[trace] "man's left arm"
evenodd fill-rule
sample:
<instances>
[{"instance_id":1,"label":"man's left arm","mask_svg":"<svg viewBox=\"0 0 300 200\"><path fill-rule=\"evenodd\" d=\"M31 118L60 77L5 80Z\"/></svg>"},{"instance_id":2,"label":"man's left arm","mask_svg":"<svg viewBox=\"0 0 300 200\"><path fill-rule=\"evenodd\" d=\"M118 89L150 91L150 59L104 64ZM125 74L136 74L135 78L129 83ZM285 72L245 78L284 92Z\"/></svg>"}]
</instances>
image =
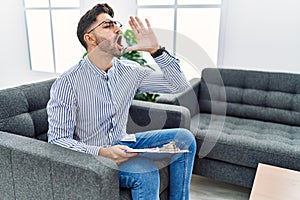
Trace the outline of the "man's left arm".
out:
<instances>
[{"instance_id":1,"label":"man's left arm","mask_svg":"<svg viewBox=\"0 0 300 200\"><path fill-rule=\"evenodd\" d=\"M189 82L186 78L180 67L179 62L180 61L171 55L166 51L164 51L163 54L155 58L154 59L160 68L162 72L149 72L147 75L143 77L140 83L138 92L142 93L145 92L149 92L170 93L178 93L183 91L189 87L190 87L190 83Z\"/></svg>"},{"instance_id":2,"label":"man's left arm","mask_svg":"<svg viewBox=\"0 0 300 200\"><path fill-rule=\"evenodd\" d=\"M188 82L180 68L179 64L179 60L170 55L166 50L161 49L159 45L156 37L151 27L149 20L145 19L147 26L146 28L138 17L130 17L129 23L136 37L137 44L133 46L126 49L126 52L133 51L133 50L149 52L154 58L156 62L161 69L163 73L149 72L142 75L139 86L138 92L149 92L172 93L177 93L181 92L186 89L190 86Z\"/></svg>"}]
</instances>

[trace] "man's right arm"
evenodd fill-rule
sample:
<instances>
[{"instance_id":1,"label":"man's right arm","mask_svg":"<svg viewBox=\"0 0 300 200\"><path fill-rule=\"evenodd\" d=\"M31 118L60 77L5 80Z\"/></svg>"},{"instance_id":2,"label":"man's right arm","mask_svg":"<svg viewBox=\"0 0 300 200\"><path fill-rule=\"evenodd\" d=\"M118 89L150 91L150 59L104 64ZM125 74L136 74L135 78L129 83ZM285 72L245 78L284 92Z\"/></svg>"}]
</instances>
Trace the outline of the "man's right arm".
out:
<instances>
[{"instance_id":1,"label":"man's right arm","mask_svg":"<svg viewBox=\"0 0 300 200\"><path fill-rule=\"evenodd\" d=\"M77 107L75 95L73 90L67 79L58 78L51 88L50 99L47 106L48 119L49 123L48 138L48 142L54 144L67 148L81 152L88 153L105 157L110 158L118 164L124 162L130 158L136 156L136 153L125 153L124 149L125 150L129 150L130 148L126 146L122 145L118 145L106 148L95 146L87 145L74 139L74 133L76 126L76 111Z\"/></svg>"},{"instance_id":2,"label":"man's right arm","mask_svg":"<svg viewBox=\"0 0 300 200\"><path fill-rule=\"evenodd\" d=\"M50 99L47 106L47 110L49 126L48 135L48 142L50 143L59 145L76 151L98 155L100 147L87 145L74 139L74 134L76 126L76 111L77 107L76 100L73 89L70 84L67 78L65 77L61 78L58 78L52 86L50 93Z\"/></svg>"}]
</instances>

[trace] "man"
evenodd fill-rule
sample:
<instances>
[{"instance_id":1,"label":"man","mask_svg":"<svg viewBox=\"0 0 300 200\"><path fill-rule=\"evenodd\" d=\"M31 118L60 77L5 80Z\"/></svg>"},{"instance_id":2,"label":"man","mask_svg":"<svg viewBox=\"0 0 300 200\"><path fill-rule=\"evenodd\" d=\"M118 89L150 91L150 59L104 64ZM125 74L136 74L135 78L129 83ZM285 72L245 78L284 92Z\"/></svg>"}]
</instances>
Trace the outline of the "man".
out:
<instances>
[{"instance_id":1,"label":"man","mask_svg":"<svg viewBox=\"0 0 300 200\"><path fill-rule=\"evenodd\" d=\"M146 156L125 152L135 148L148 148L161 147L165 144L174 141L179 148L186 149L190 152L177 154L171 158L170 171L170 199L188 199L189 189L196 146L194 137L189 131L182 129L158 130L135 134L136 138L130 141L126 132L126 126L129 109L134 96L138 92L155 92L176 93L184 90L190 86L178 64L178 60L173 57L166 51L160 47L147 19L147 29L138 17L130 17L129 23L137 39L137 46L129 47L127 51L137 50L149 52L161 69L162 73L155 72L141 67L136 62L119 60L114 57L121 55L123 48L119 22L113 20L114 13L111 7L106 4L98 4L86 13L80 20L78 24L77 35L82 45L87 49L88 55L75 66L63 74L56 80L51 89L50 99L47 108L49 125L48 138L49 143L55 144L78 151L106 157L111 159L119 165L120 187L131 188L132 199L148 199L152 200L159 199L159 175L157 167L153 164L152 159L159 159L154 156L150 159Z\"/></svg>"}]
</instances>

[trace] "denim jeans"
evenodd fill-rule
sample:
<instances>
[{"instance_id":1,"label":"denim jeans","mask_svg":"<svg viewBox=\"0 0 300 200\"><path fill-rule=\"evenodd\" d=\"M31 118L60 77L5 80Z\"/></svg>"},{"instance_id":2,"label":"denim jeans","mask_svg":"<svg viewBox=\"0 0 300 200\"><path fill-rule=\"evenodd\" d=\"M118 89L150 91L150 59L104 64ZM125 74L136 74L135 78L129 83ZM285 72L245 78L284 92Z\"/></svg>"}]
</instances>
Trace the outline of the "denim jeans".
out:
<instances>
[{"instance_id":1,"label":"denim jeans","mask_svg":"<svg viewBox=\"0 0 300 200\"><path fill-rule=\"evenodd\" d=\"M133 158L123 163L119 167L120 187L131 189L132 197L133 200L159 200L159 196L160 180L157 166L153 162L153 160L159 160L167 158L169 159L170 169L170 200L189 200L189 194L190 184L196 148L195 138L191 132L185 129L177 128L179 129L167 129L137 133L136 134L136 142L119 142L118 144L126 145L132 148L150 148L161 147L165 144L174 141L181 150L189 150L189 153L169 154L159 153L161 154L147 153L140 153L139 156Z\"/></svg>"}]
</instances>

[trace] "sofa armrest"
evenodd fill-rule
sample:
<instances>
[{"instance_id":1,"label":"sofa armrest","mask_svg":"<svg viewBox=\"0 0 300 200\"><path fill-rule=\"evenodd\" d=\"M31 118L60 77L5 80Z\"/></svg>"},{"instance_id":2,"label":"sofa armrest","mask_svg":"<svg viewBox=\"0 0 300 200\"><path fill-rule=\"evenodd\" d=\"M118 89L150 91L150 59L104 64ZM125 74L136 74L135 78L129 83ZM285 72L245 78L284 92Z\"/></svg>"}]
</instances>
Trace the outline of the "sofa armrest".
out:
<instances>
[{"instance_id":1,"label":"sofa armrest","mask_svg":"<svg viewBox=\"0 0 300 200\"><path fill-rule=\"evenodd\" d=\"M188 109L182 106L162 104L136 100L134 100L130 108L127 126L127 132L130 133L140 132L144 131L161 129L172 128L183 128L190 129L190 113Z\"/></svg>"},{"instance_id":2,"label":"sofa armrest","mask_svg":"<svg viewBox=\"0 0 300 200\"><path fill-rule=\"evenodd\" d=\"M191 87L186 90L183 92L176 94L161 94L157 101L158 103L169 104L184 106L184 107L188 108L191 114L191 116L193 116L198 113L199 113L199 98L198 96L200 92L200 85L201 79L197 78L195 78L190 81Z\"/></svg>"},{"instance_id":3,"label":"sofa armrest","mask_svg":"<svg viewBox=\"0 0 300 200\"><path fill-rule=\"evenodd\" d=\"M97 199L110 199L112 200L119 199L119 178L116 164L112 161L103 157L86 154L67 149L62 147L33 139L0 131L0 190L1 196L5 199Z\"/></svg>"}]
</instances>

